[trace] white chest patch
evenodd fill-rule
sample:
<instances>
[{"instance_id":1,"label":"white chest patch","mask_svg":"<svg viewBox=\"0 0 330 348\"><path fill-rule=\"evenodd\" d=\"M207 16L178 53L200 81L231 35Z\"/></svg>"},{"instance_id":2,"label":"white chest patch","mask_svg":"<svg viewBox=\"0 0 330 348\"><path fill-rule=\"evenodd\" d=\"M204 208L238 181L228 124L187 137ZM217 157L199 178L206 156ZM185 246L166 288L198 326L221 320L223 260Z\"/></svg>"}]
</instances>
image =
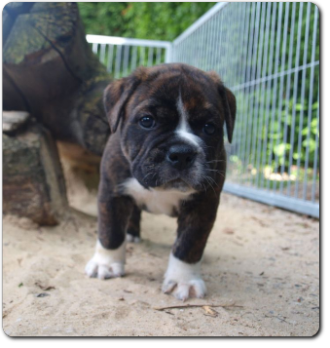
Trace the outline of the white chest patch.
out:
<instances>
[{"instance_id":1,"label":"white chest patch","mask_svg":"<svg viewBox=\"0 0 330 348\"><path fill-rule=\"evenodd\" d=\"M194 191L183 192L171 190L164 191L156 190L151 188L150 190L145 189L135 178L129 178L123 185L125 189L125 193L131 196L135 199L136 204L140 207L145 206L148 211L152 213L159 214L165 214L171 216L174 210L178 210L180 205L181 201L189 199L189 197Z\"/></svg>"}]
</instances>

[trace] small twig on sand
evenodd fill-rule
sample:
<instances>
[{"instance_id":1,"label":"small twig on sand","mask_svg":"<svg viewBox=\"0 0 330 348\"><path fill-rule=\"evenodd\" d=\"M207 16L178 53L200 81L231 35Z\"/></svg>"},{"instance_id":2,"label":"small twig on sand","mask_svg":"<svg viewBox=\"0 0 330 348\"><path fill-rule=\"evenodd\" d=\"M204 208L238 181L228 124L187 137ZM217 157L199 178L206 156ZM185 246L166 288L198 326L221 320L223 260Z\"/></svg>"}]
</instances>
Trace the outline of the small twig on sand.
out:
<instances>
[{"instance_id":1,"label":"small twig on sand","mask_svg":"<svg viewBox=\"0 0 330 348\"><path fill-rule=\"evenodd\" d=\"M188 304L186 305L182 305L163 307L154 307L153 309L160 311L167 310L165 309L185 308L206 307L204 306L211 307L224 307L222 308L230 307L234 307L243 308L243 306L241 306L233 304L194 304Z\"/></svg>"},{"instance_id":2,"label":"small twig on sand","mask_svg":"<svg viewBox=\"0 0 330 348\"><path fill-rule=\"evenodd\" d=\"M275 318L281 321L281 322L285 322L289 324L291 324L291 323L287 321L283 318L281 318L278 316L271 316L265 315L266 318Z\"/></svg>"}]
</instances>

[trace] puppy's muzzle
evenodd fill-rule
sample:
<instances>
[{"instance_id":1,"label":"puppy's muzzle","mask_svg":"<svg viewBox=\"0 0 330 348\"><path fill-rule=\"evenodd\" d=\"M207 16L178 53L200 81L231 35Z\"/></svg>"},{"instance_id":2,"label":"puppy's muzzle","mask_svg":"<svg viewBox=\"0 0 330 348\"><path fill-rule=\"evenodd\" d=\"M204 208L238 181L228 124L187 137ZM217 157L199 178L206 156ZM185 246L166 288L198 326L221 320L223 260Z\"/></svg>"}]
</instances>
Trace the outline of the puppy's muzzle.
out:
<instances>
[{"instance_id":1,"label":"puppy's muzzle","mask_svg":"<svg viewBox=\"0 0 330 348\"><path fill-rule=\"evenodd\" d=\"M172 146L171 146L167 153L166 158L167 162L169 162L171 166L178 170L180 170L189 169L194 163L197 155L197 151L193 147L186 145L174 145Z\"/></svg>"}]
</instances>

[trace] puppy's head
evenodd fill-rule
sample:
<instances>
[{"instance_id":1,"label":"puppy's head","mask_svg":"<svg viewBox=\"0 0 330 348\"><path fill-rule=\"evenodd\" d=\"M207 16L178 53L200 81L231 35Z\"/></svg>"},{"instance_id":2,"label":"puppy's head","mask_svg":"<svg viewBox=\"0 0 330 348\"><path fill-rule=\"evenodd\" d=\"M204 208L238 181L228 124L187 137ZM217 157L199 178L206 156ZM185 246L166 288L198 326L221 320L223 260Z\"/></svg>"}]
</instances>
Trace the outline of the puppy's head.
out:
<instances>
[{"instance_id":1,"label":"puppy's head","mask_svg":"<svg viewBox=\"0 0 330 348\"><path fill-rule=\"evenodd\" d=\"M231 143L233 133L236 109L236 103L234 95L223 85L216 73L206 73L196 68L182 64L168 64L149 68L139 68L131 76L115 81L108 86L104 93L104 103L112 133L121 132L121 144L123 152L131 164L132 175L146 188L171 189L183 191L194 190L203 190L219 170L219 164L223 155L223 128L226 123L228 138Z\"/></svg>"}]
</instances>

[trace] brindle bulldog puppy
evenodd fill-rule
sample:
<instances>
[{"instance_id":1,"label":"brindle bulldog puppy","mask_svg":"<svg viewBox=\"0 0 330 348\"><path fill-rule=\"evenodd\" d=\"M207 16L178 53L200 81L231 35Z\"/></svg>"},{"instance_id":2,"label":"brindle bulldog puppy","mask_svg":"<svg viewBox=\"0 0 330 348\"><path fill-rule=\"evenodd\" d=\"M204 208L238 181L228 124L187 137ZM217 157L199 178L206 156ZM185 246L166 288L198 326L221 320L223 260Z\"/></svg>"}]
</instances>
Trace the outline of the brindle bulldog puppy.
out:
<instances>
[{"instance_id":1,"label":"brindle bulldog puppy","mask_svg":"<svg viewBox=\"0 0 330 348\"><path fill-rule=\"evenodd\" d=\"M139 68L131 76L115 81L108 86L104 93L104 103L112 133L104 151L101 166L101 181L99 186L98 205L99 212L98 225L98 238L95 255L88 263L85 270L88 276L105 279L124 275L125 253L125 240L138 241L140 236L140 221L141 209L156 213L162 213L178 218L177 237L172 249L162 289L166 293L173 292L178 299L184 300L192 296L203 297L206 293L206 287L200 275L200 263L207 240L215 220L221 192L225 178L226 160L223 136L223 127L226 123L228 138L231 143L233 133L236 109L235 96L224 86L215 72L207 73L186 64L165 64L150 68Z\"/></svg>"}]
</instances>

